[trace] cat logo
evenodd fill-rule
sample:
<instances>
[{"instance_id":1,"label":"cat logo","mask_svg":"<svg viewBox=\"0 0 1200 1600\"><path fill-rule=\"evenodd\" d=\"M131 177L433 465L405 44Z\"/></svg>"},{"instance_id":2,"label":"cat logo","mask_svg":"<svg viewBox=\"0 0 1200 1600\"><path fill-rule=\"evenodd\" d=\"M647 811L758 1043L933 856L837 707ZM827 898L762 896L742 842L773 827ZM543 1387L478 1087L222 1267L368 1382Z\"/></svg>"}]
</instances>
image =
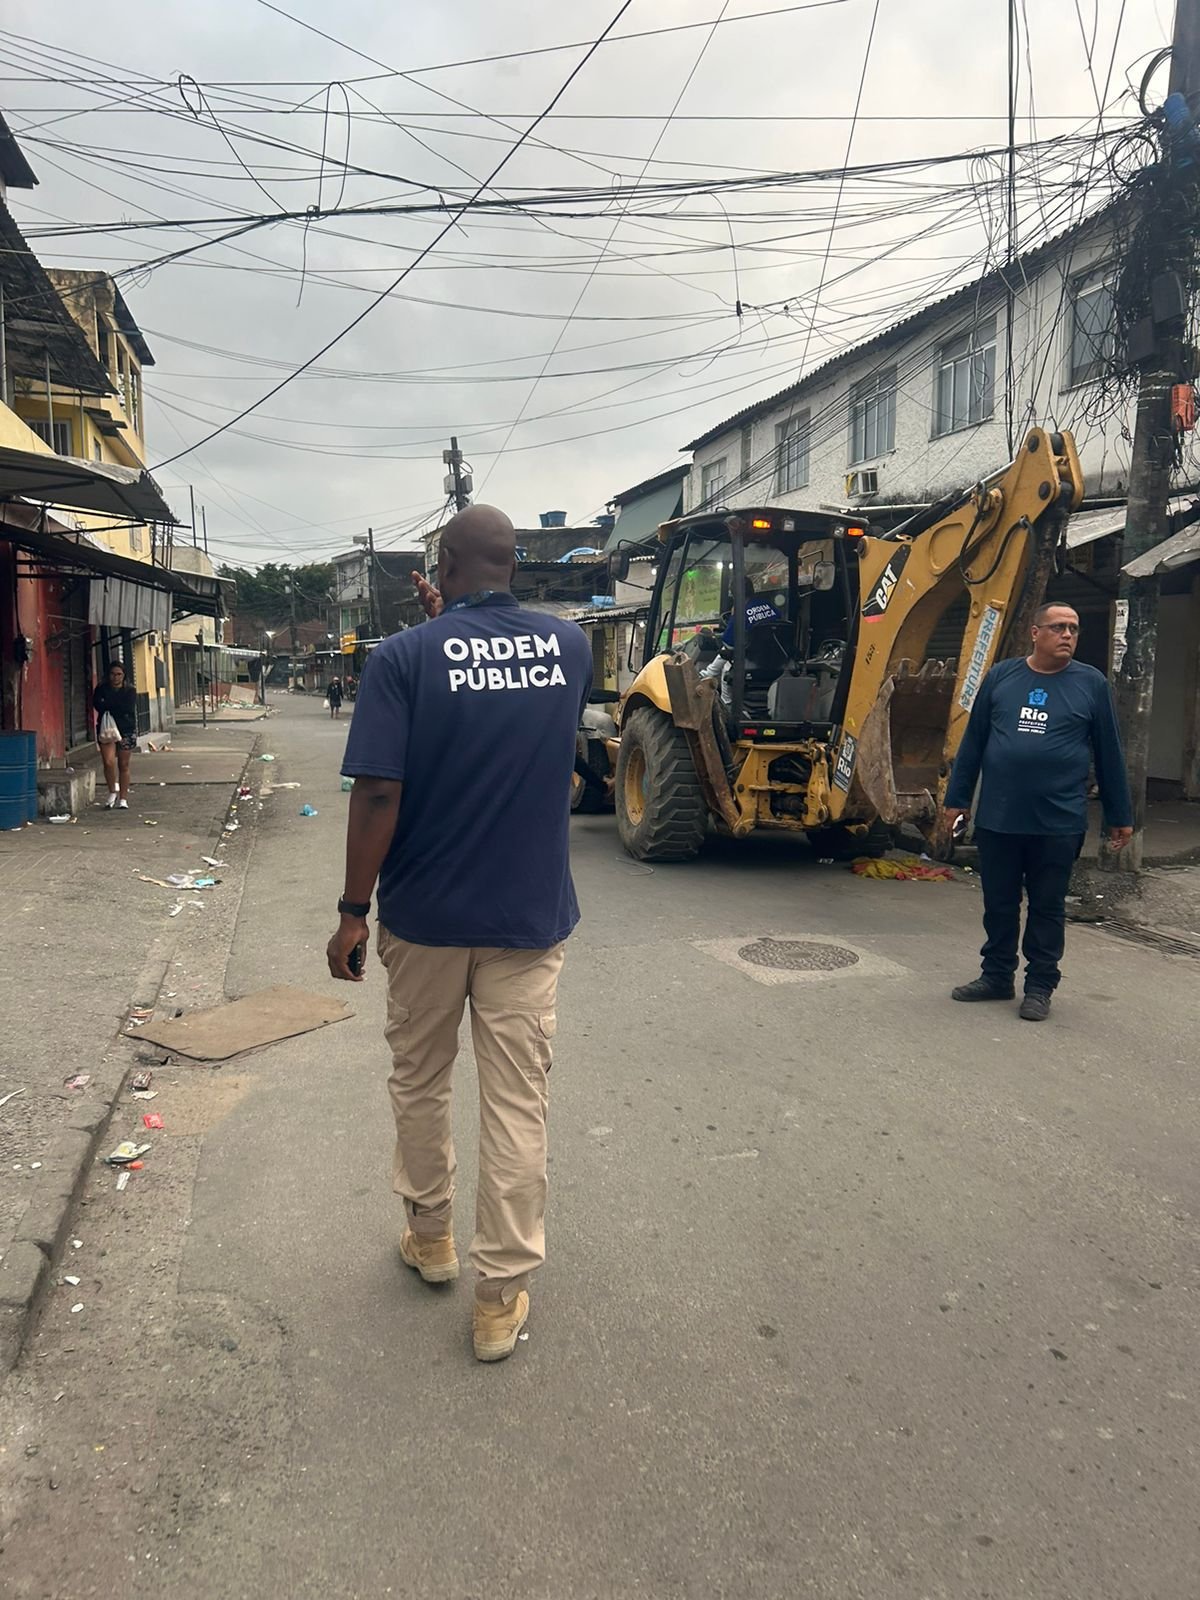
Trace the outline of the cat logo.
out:
<instances>
[{"instance_id":1,"label":"cat logo","mask_svg":"<svg viewBox=\"0 0 1200 1600\"><path fill-rule=\"evenodd\" d=\"M899 579L910 553L910 545L901 545L885 567L862 609L863 621L876 620L884 615L895 591Z\"/></svg>"}]
</instances>

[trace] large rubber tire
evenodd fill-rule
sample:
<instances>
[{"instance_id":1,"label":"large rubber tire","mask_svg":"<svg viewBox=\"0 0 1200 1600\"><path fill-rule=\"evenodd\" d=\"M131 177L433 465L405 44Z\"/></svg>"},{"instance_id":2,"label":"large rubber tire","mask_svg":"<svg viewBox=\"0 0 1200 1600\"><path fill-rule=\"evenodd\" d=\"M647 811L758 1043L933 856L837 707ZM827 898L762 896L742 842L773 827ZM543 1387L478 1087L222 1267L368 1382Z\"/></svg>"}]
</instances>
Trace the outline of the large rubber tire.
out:
<instances>
[{"instance_id":1,"label":"large rubber tire","mask_svg":"<svg viewBox=\"0 0 1200 1600\"><path fill-rule=\"evenodd\" d=\"M701 847L707 830L707 812L686 735L674 726L669 717L656 709L643 707L633 711L622 727L616 775L616 809L619 836L624 847L635 859L649 861L682 861L694 858Z\"/></svg>"},{"instance_id":2,"label":"large rubber tire","mask_svg":"<svg viewBox=\"0 0 1200 1600\"><path fill-rule=\"evenodd\" d=\"M817 857L845 861L864 858L881 859L894 844L893 832L890 826L877 819L870 826L865 835L853 835L848 828L836 825L810 831L807 837Z\"/></svg>"}]
</instances>

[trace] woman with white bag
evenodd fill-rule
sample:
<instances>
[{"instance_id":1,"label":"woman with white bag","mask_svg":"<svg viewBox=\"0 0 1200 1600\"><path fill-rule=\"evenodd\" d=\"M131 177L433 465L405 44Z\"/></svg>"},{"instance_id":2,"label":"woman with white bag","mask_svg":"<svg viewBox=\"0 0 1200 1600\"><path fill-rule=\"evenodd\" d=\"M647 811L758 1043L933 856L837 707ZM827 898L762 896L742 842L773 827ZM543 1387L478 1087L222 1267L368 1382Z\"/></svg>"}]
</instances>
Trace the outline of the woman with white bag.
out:
<instances>
[{"instance_id":1,"label":"woman with white bag","mask_svg":"<svg viewBox=\"0 0 1200 1600\"><path fill-rule=\"evenodd\" d=\"M108 789L106 808L128 809L130 753L136 746L137 730L136 691L125 683L125 669L119 661L113 661L109 667L106 682L97 685L93 695L93 708L98 717L97 738Z\"/></svg>"}]
</instances>

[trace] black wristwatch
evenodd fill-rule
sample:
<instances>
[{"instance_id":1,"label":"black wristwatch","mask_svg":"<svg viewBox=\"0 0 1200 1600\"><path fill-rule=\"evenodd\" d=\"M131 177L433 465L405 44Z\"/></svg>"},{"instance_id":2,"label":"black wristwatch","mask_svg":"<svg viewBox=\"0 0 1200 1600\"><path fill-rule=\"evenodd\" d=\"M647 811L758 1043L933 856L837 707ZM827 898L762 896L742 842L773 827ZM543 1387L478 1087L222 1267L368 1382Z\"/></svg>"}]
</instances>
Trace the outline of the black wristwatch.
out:
<instances>
[{"instance_id":1,"label":"black wristwatch","mask_svg":"<svg viewBox=\"0 0 1200 1600\"><path fill-rule=\"evenodd\" d=\"M344 898L339 898L337 908L340 914L347 915L358 918L366 918L370 910L371 902L354 902Z\"/></svg>"}]
</instances>

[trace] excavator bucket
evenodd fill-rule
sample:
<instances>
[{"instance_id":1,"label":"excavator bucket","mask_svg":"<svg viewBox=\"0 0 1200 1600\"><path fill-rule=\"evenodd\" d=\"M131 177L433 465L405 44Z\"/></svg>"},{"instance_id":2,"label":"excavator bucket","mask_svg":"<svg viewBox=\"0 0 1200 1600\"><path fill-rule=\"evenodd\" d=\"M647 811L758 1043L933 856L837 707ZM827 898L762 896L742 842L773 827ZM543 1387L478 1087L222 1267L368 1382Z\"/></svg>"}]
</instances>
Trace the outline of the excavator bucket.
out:
<instances>
[{"instance_id":1,"label":"excavator bucket","mask_svg":"<svg viewBox=\"0 0 1200 1600\"><path fill-rule=\"evenodd\" d=\"M928 660L914 673L907 659L900 662L894 675L886 679L863 727L858 746L857 779L882 821L894 825L907 821L924 828L935 823L937 813L936 794L944 756L946 733L957 672L957 661Z\"/></svg>"}]
</instances>

